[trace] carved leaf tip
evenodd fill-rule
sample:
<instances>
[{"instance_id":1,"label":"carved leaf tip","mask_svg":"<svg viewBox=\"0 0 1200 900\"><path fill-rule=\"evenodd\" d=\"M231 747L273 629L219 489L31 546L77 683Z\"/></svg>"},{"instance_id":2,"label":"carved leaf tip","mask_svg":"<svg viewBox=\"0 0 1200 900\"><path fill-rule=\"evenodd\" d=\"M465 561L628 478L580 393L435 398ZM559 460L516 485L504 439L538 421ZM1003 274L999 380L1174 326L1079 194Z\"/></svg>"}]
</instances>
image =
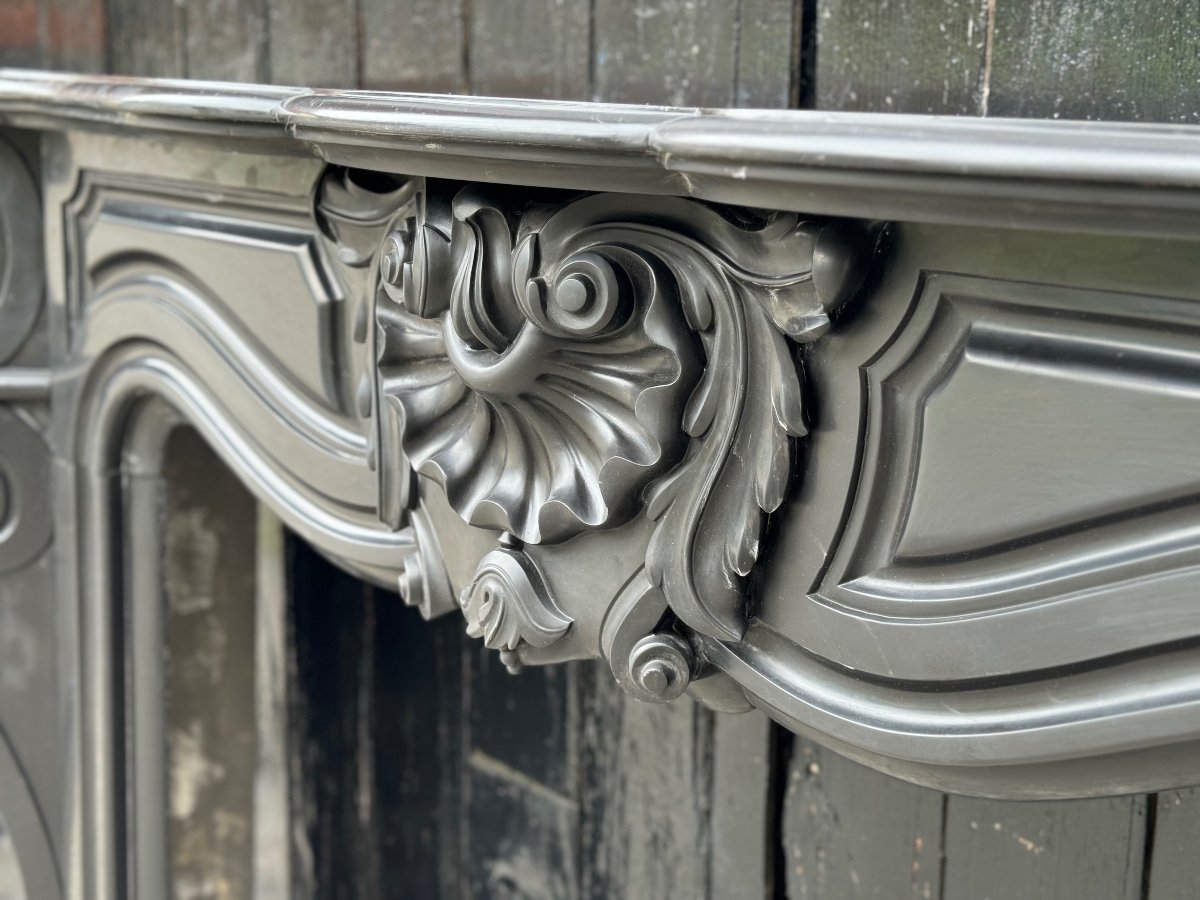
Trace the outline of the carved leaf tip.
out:
<instances>
[{"instance_id":1,"label":"carved leaf tip","mask_svg":"<svg viewBox=\"0 0 1200 900\"><path fill-rule=\"evenodd\" d=\"M516 654L524 643L537 648L548 646L561 638L574 622L556 606L545 582L530 560L518 549L500 548L489 553L481 560L471 583L460 595L460 603L467 621L467 635L482 639L488 648Z\"/></svg>"}]
</instances>

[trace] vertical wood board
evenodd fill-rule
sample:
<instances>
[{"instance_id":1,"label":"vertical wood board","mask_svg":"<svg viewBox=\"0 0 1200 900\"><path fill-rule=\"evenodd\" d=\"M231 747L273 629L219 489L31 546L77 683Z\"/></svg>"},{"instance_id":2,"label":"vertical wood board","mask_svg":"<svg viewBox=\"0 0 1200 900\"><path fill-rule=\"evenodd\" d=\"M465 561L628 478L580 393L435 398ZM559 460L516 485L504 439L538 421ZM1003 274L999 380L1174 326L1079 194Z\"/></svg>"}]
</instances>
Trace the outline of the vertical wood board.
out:
<instances>
[{"instance_id":1,"label":"vertical wood board","mask_svg":"<svg viewBox=\"0 0 1200 900\"><path fill-rule=\"evenodd\" d=\"M275 84L340 88L355 88L359 81L359 17L356 0L266 0L269 32L269 80Z\"/></svg>"},{"instance_id":2,"label":"vertical wood board","mask_svg":"<svg viewBox=\"0 0 1200 900\"><path fill-rule=\"evenodd\" d=\"M1034 802L1005 802L951 796L947 804L945 889L947 897L1037 898L1076 897L1094 900L1132 900L1140 895L1145 834L1145 797L1125 797L1070 801Z\"/></svg>"},{"instance_id":3,"label":"vertical wood board","mask_svg":"<svg viewBox=\"0 0 1200 900\"><path fill-rule=\"evenodd\" d=\"M464 25L464 0L361 0L360 14L362 27L361 64L362 86L370 89L442 93L465 92L467 83Z\"/></svg>"},{"instance_id":4,"label":"vertical wood board","mask_svg":"<svg viewBox=\"0 0 1200 900\"><path fill-rule=\"evenodd\" d=\"M1149 798L1155 805L1156 814L1151 857L1147 862L1149 869L1144 880L1147 888L1146 900L1190 900L1200 894L1200 787L1181 790L1163 792Z\"/></svg>"},{"instance_id":5,"label":"vertical wood board","mask_svg":"<svg viewBox=\"0 0 1200 900\"><path fill-rule=\"evenodd\" d=\"M607 667L599 663L588 670L583 693L582 720L583 795L582 800L582 896L596 900L612 897L677 897L700 898L709 896L707 867L702 863L711 855L712 715L686 696L670 705L643 704L626 695L613 681Z\"/></svg>"},{"instance_id":6,"label":"vertical wood board","mask_svg":"<svg viewBox=\"0 0 1200 900\"><path fill-rule=\"evenodd\" d=\"M979 114L983 100L988 16L986 0L894 0L885 4L870 0L823 0L817 7L816 101L818 109L966 115Z\"/></svg>"},{"instance_id":7,"label":"vertical wood board","mask_svg":"<svg viewBox=\"0 0 1200 900\"><path fill-rule=\"evenodd\" d=\"M1200 122L1200 0L1145 0L1135 3L1124 0L1031 0L1021 3L998 0L987 113L998 116L1174 122Z\"/></svg>"},{"instance_id":8,"label":"vertical wood board","mask_svg":"<svg viewBox=\"0 0 1200 900\"><path fill-rule=\"evenodd\" d=\"M186 59L189 78L249 82L263 82L269 78L269 69L266 0L189 0L186 8Z\"/></svg>"},{"instance_id":9,"label":"vertical wood board","mask_svg":"<svg viewBox=\"0 0 1200 900\"><path fill-rule=\"evenodd\" d=\"M182 7L175 3L158 0L108 0L107 11L108 59L111 74L165 77L183 77L186 73L184 38L185 18Z\"/></svg>"},{"instance_id":10,"label":"vertical wood board","mask_svg":"<svg viewBox=\"0 0 1200 900\"><path fill-rule=\"evenodd\" d=\"M736 65L737 4L722 0L607 0L596 4L594 14L594 69L593 100L674 105L733 106Z\"/></svg>"},{"instance_id":11,"label":"vertical wood board","mask_svg":"<svg viewBox=\"0 0 1200 900\"><path fill-rule=\"evenodd\" d=\"M747 108L787 108L793 105L794 67L799 65L799 28L803 5L797 0L741 0L738 17L736 79L732 105Z\"/></svg>"},{"instance_id":12,"label":"vertical wood board","mask_svg":"<svg viewBox=\"0 0 1200 900\"><path fill-rule=\"evenodd\" d=\"M577 100L585 100L589 97L590 7L590 0L493 0L472 5L469 35L470 91L478 95Z\"/></svg>"},{"instance_id":13,"label":"vertical wood board","mask_svg":"<svg viewBox=\"0 0 1200 900\"><path fill-rule=\"evenodd\" d=\"M888 776L854 763L805 739L797 738L784 785L782 850L788 900L838 900L842 898L863 898L931 900L941 897L940 869L942 849L943 795ZM976 895L946 893L947 897Z\"/></svg>"}]
</instances>

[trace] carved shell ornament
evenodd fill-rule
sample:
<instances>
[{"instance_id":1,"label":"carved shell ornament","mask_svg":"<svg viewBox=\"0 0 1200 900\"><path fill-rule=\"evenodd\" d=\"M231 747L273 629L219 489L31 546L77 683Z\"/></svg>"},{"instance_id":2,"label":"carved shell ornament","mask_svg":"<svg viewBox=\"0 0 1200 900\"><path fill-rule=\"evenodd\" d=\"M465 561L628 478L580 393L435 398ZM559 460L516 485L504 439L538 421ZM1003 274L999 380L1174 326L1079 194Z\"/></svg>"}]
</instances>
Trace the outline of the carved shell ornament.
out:
<instances>
[{"instance_id":1,"label":"carved shell ornament","mask_svg":"<svg viewBox=\"0 0 1200 900\"><path fill-rule=\"evenodd\" d=\"M528 229L540 212L531 209L516 228L502 207L470 188L455 197L449 243L454 255L449 284L430 284L423 297L406 296L404 304L380 308L379 361L382 393L402 410L402 446L413 468L441 484L452 507L470 524L508 532L529 543L554 542L629 519L641 489L678 459L683 446L679 414L698 372L696 343L670 293L663 290L666 274L655 260L627 246L597 218L594 200L582 200L548 216L538 231Z\"/></svg>"},{"instance_id":2,"label":"carved shell ornament","mask_svg":"<svg viewBox=\"0 0 1200 900\"><path fill-rule=\"evenodd\" d=\"M481 562L475 581L459 597L473 632L515 664L522 643L541 647L567 632L572 619L557 608L533 566L520 561L522 544L551 544L646 516L654 524L644 559L645 576L685 626L722 640L739 640L746 627L746 580L758 558L765 517L783 503L792 478L794 442L806 433L804 398L795 345L813 341L830 327L829 311L858 290L874 240L858 223L718 207L683 198L596 194L570 197L470 186L450 195L426 192L405 221L387 237L380 259L382 289L376 307L379 406L393 411L401 451L415 470L440 485L451 508L467 523L503 532L503 546Z\"/></svg>"}]
</instances>

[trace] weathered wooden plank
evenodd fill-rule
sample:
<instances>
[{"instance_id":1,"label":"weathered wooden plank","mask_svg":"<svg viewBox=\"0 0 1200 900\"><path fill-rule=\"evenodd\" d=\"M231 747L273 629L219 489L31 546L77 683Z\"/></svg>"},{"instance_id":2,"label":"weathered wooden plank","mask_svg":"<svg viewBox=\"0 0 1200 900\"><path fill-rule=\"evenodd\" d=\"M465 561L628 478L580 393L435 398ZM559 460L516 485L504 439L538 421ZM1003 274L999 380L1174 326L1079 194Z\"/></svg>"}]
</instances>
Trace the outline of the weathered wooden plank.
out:
<instances>
[{"instance_id":1,"label":"weathered wooden plank","mask_svg":"<svg viewBox=\"0 0 1200 900\"><path fill-rule=\"evenodd\" d=\"M167 486L163 581L167 614L160 632L166 652L166 739L168 751L170 881L174 898L204 896L219 900L248 896L253 882L254 787L256 772L255 634L256 511L254 499L193 431L179 431L171 442L165 481Z\"/></svg>"},{"instance_id":2,"label":"weathered wooden plank","mask_svg":"<svg viewBox=\"0 0 1200 900\"><path fill-rule=\"evenodd\" d=\"M756 108L787 108L794 105L793 86L793 67L799 65L798 47L801 4L795 0L742 0L739 11L736 79L733 106Z\"/></svg>"},{"instance_id":3,"label":"weathered wooden plank","mask_svg":"<svg viewBox=\"0 0 1200 900\"><path fill-rule=\"evenodd\" d=\"M797 738L786 778L782 836L787 895L791 900L870 897L927 899L941 897L940 866L944 804L942 794L895 779L845 759L805 739ZM947 897L976 897L977 893L946 893Z\"/></svg>"},{"instance_id":4,"label":"weathered wooden plank","mask_svg":"<svg viewBox=\"0 0 1200 900\"><path fill-rule=\"evenodd\" d=\"M581 756L583 761L581 874L584 897L676 897L701 898L709 896L707 867L702 863L711 852L712 714L685 697L669 705L644 704L629 697L614 683L608 668L598 664L581 669L585 673L581 720Z\"/></svg>"},{"instance_id":5,"label":"weathered wooden plank","mask_svg":"<svg viewBox=\"0 0 1200 900\"><path fill-rule=\"evenodd\" d=\"M593 99L618 102L713 106L733 106L736 60L737 4L721 0L607 0L594 6L594 72Z\"/></svg>"},{"instance_id":6,"label":"weathered wooden plank","mask_svg":"<svg viewBox=\"0 0 1200 900\"><path fill-rule=\"evenodd\" d=\"M756 711L742 715L720 714L714 716L711 833L711 854L708 861L711 898L715 900L765 900L770 879L775 838L770 832L773 827L772 778L772 724L762 713Z\"/></svg>"},{"instance_id":7,"label":"weathered wooden plank","mask_svg":"<svg viewBox=\"0 0 1200 900\"><path fill-rule=\"evenodd\" d=\"M352 88L358 85L358 11L354 0L267 0L269 38L269 78L272 83L307 86Z\"/></svg>"},{"instance_id":8,"label":"weathered wooden plank","mask_svg":"<svg viewBox=\"0 0 1200 900\"><path fill-rule=\"evenodd\" d=\"M565 796L575 796L578 777L573 728L577 713L576 680L572 666L526 667L513 676L507 672L498 654L476 641L468 641L466 647L469 670L471 707L469 713L471 747L512 770L537 781Z\"/></svg>"},{"instance_id":9,"label":"weathered wooden plank","mask_svg":"<svg viewBox=\"0 0 1200 900\"><path fill-rule=\"evenodd\" d=\"M165 3L160 0L109 0L107 10L109 71L114 74L168 77L182 77L186 74L185 55L185 16L183 7L175 3Z\"/></svg>"},{"instance_id":10,"label":"weathered wooden plank","mask_svg":"<svg viewBox=\"0 0 1200 900\"><path fill-rule=\"evenodd\" d=\"M375 719L372 727L376 757L374 787L379 830L381 878L384 896L460 897L463 880L460 864L463 826L464 704L463 654L467 649L461 621L451 615L426 623L415 610L405 606L396 595L377 590L375 608Z\"/></svg>"},{"instance_id":11,"label":"weathered wooden plank","mask_svg":"<svg viewBox=\"0 0 1200 900\"><path fill-rule=\"evenodd\" d=\"M106 14L104 0L40 0L40 27L42 47L42 67L50 69L79 72L103 72L106 65ZM5 33L5 26L0 23L0 35Z\"/></svg>"},{"instance_id":12,"label":"weathered wooden plank","mask_svg":"<svg viewBox=\"0 0 1200 900\"><path fill-rule=\"evenodd\" d=\"M186 52L188 77L261 83L268 78L267 35L267 13L265 0L189 0L187 7Z\"/></svg>"},{"instance_id":13,"label":"weathered wooden plank","mask_svg":"<svg viewBox=\"0 0 1200 900\"><path fill-rule=\"evenodd\" d=\"M951 796L947 803L945 887L946 897L1077 897L1097 900L1138 897L1141 885L1146 805L1144 796L1056 802L1006 802Z\"/></svg>"},{"instance_id":14,"label":"weathered wooden plank","mask_svg":"<svg viewBox=\"0 0 1200 900\"><path fill-rule=\"evenodd\" d=\"M982 105L989 5L981 0L899 0L883 4L872 0L828 0L818 6L815 88L818 109L953 114L979 114Z\"/></svg>"},{"instance_id":15,"label":"weathered wooden plank","mask_svg":"<svg viewBox=\"0 0 1200 900\"><path fill-rule=\"evenodd\" d=\"M1133 3L1122 0L1034 0L1024 3L997 3L987 114L993 115L1091 119L1200 122L1200 28L1200 0L1149 0Z\"/></svg>"},{"instance_id":16,"label":"weathered wooden plank","mask_svg":"<svg viewBox=\"0 0 1200 900\"><path fill-rule=\"evenodd\" d=\"M374 648L375 627L374 590L335 567L298 539L291 538L287 546L289 584L292 597L291 615L294 685L289 693L298 698L290 718L296 847L298 855L293 870L294 896L319 900L357 896L369 900L379 896L380 865L376 812L376 781L373 718L375 711Z\"/></svg>"},{"instance_id":17,"label":"weathered wooden plank","mask_svg":"<svg viewBox=\"0 0 1200 900\"><path fill-rule=\"evenodd\" d=\"M288 696L288 604L285 526L265 505L258 504L256 522L256 556L254 622L254 646L256 739L252 848L253 856L252 900L304 900L293 893L292 826L288 736L289 707L294 698Z\"/></svg>"},{"instance_id":18,"label":"weathered wooden plank","mask_svg":"<svg viewBox=\"0 0 1200 900\"><path fill-rule=\"evenodd\" d=\"M471 93L483 95L585 100L589 94L590 1L585 0L493 0L472 6L469 33L469 68Z\"/></svg>"},{"instance_id":19,"label":"weathered wooden plank","mask_svg":"<svg viewBox=\"0 0 1200 900\"><path fill-rule=\"evenodd\" d=\"M371 89L425 92L464 92L467 84L464 26L464 0L361 0L360 15L362 26L361 69L362 86Z\"/></svg>"},{"instance_id":20,"label":"weathered wooden plank","mask_svg":"<svg viewBox=\"0 0 1200 900\"><path fill-rule=\"evenodd\" d=\"M1200 891L1200 787L1184 790L1162 792L1155 797L1156 817L1151 855L1146 881L1147 885L1146 900L1192 900Z\"/></svg>"},{"instance_id":21,"label":"weathered wooden plank","mask_svg":"<svg viewBox=\"0 0 1200 900\"><path fill-rule=\"evenodd\" d=\"M482 898L499 896L565 898L578 896L578 757L574 751L578 720L577 666L527 667L515 675L508 674L496 653L471 640L464 646L469 677L469 788L467 810L470 895Z\"/></svg>"},{"instance_id":22,"label":"weathered wooden plank","mask_svg":"<svg viewBox=\"0 0 1200 900\"><path fill-rule=\"evenodd\" d=\"M485 900L498 897L529 898L539 900L568 900L578 897L577 852L578 805L574 798L568 797L476 750L469 759L469 804L467 810L470 834L468 854L469 896Z\"/></svg>"},{"instance_id":23,"label":"weathered wooden plank","mask_svg":"<svg viewBox=\"0 0 1200 900\"><path fill-rule=\"evenodd\" d=\"M39 28L39 0L12 0L0 6L0 65L35 68L42 65L42 44Z\"/></svg>"}]
</instances>

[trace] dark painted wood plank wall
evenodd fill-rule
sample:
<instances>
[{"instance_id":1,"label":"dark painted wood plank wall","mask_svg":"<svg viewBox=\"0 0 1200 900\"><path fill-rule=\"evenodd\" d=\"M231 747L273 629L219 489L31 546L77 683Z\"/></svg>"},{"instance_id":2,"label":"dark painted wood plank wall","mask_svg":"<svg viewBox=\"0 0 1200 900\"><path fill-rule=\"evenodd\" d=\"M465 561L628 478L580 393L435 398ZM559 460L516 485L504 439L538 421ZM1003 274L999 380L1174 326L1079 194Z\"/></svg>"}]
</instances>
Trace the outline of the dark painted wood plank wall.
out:
<instances>
[{"instance_id":1,"label":"dark painted wood plank wall","mask_svg":"<svg viewBox=\"0 0 1200 900\"><path fill-rule=\"evenodd\" d=\"M902 0L883 4L870 0L817 0L815 70L816 108L965 115L1200 123L1200 2L1196 0L1150 0L1138 3L1115 0Z\"/></svg>"},{"instance_id":2,"label":"dark painted wood plank wall","mask_svg":"<svg viewBox=\"0 0 1200 900\"><path fill-rule=\"evenodd\" d=\"M644 705L628 699L598 663L529 670L510 677L495 656L464 636L461 623L451 616L426 624L394 595L367 587L339 571L297 540L289 546L293 637L293 803L300 837L292 866L296 896L319 900L415 897L530 898L763 898L770 882L768 833L772 727L760 714L722 720L687 699L673 706Z\"/></svg>"},{"instance_id":3,"label":"dark painted wood plank wall","mask_svg":"<svg viewBox=\"0 0 1200 900\"><path fill-rule=\"evenodd\" d=\"M297 544L291 549L297 689L309 699L294 720L306 775L297 801L309 817L302 835L317 896L948 898L970 897L1182 898L1200 896L1200 793L1194 790L1108 800L1017 804L948 796L888 779L756 719L716 717L686 702L666 710L640 706L622 696L599 667L580 665L503 677L451 618L425 626L391 596L364 588ZM345 87L639 102L1177 122L1200 122L1200 0L634 0L5 0L0 3L0 64ZM313 887L298 865L297 896Z\"/></svg>"}]
</instances>

